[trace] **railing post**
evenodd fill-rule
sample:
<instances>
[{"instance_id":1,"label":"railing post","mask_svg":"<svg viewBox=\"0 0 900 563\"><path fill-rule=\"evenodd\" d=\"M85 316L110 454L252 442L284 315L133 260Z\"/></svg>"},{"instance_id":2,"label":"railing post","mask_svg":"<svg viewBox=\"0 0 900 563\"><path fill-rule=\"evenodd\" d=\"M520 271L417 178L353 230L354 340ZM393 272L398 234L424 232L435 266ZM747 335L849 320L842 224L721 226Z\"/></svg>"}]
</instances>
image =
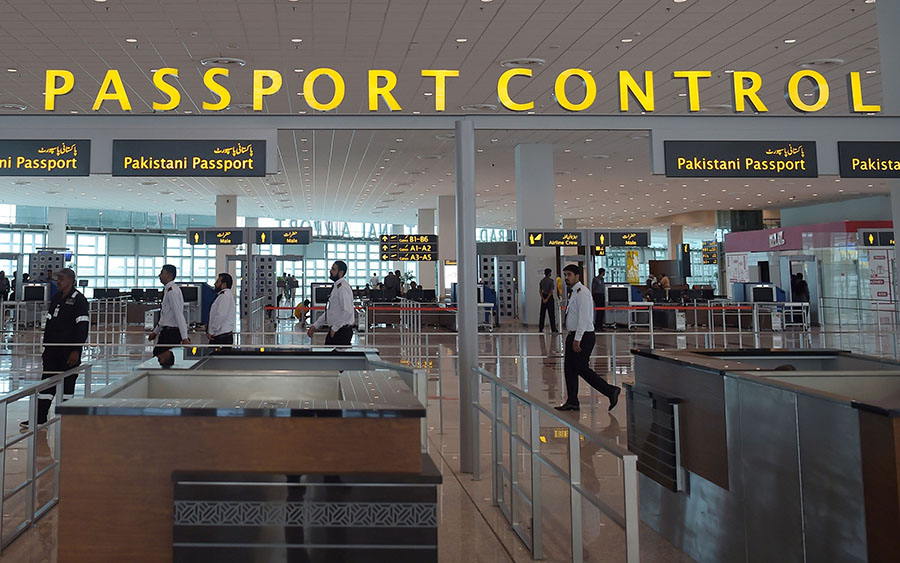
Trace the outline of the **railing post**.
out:
<instances>
[{"instance_id":1,"label":"railing post","mask_svg":"<svg viewBox=\"0 0 900 563\"><path fill-rule=\"evenodd\" d=\"M638 479L636 465L637 455L628 455L623 458L624 472L624 496L626 547L626 563L638 563L640 559L639 529L640 525L639 514L639 504Z\"/></svg>"},{"instance_id":2,"label":"railing post","mask_svg":"<svg viewBox=\"0 0 900 563\"><path fill-rule=\"evenodd\" d=\"M7 403L4 401L0 401L0 440L4 440L0 446L0 539L4 538L3 529L3 520L2 516L5 512L4 507L6 462L7 442Z\"/></svg>"},{"instance_id":3,"label":"railing post","mask_svg":"<svg viewBox=\"0 0 900 563\"><path fill-rule=\"evenodd\" d=\"M568 429L568 439L569 443L568 454L570 483L569 487L570 505L572 561L578 563L583 561L582 514L582 500L580 492L576 489L576 485L581 485L580 448L579 433L572 428Z\"/></svg>"},{"instance_id":4,"label":"railing post","mask_svg":"<svg viewBox=\"0 0 900 563\"><path fill-rule=\"evenodd\" d=\"M543 550L542 533L543 529L542 520L541 485L541 463L538 457L540 450L540 412L533 404L529 404L530 412L530 420L531 468L532 516L532 558L538 560L543 558Z\"/></svg>"},{"instance_id":5,"label":"railing post","mask_svg":"<svg viewBox=\"0 0 900 563\"><path fill-rule=\"evenodd\" d=\"M481 376L477 368L473 368L471 373L472 389L472 394L470 407L473 413L472 436L472 447L474 455L472 471L474 481L480 480L480 437L479 430L480 414L475 405L480 403L480 395L478 391L480 387ZM461 449L466 446L464 444L460 444ZM465 399L460 397L461 401Z\"/></svg>"},{"instance_id":6,"label":"railing post","mask_svg":"<svg viewBox=\"0 0 900 563\"><path fill-rule=\"evenodd\" d=\"M491 469L492 475L493 501L493 506L499 506L502 496L502 486L499 468L501 462L500 457L500 453L502 450L502 440L498 418L500 412L502 401L502 393L500 387L495 382L491 381L491 410L492 440L493 440Z\"/></svg>"},{"instance_id":7,"label":"railing post","mask_svg":"<svg viewBox=\"0 0 900 563\"><path fill-rule=\"evenodd\" d=\"M509 431L509 465L508 469L510 477L510 493L509 497L510 517L514 530L520 523L516 508L518 497L516 490L519 483L518 474L518 444L515 438L518 432L518 410L516 404L516 399L510 392L508 401Z\"/></svg>"}]
</instances>

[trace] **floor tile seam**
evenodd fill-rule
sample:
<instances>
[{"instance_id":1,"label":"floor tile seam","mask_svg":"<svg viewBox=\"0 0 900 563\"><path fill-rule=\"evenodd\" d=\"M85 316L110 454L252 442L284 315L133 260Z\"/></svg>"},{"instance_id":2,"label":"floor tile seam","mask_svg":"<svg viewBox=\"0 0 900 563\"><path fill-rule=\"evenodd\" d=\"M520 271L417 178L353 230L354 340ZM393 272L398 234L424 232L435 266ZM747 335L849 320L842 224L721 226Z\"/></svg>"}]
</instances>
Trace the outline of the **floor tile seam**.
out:
<instances>
[{"instance_id":1,"label":"floor tile seam","mask_svg":"<svg viewBox=\"0 0 900 563\"><path fill-rule=\"evenodd\" d=\"M429 440L435 449L436 454L440 457L444 464L449 470L458 485L470 502L505 553L510 561L517 561L510 549L502 539L491 524L490 521L484 513L467 488L462 482L459 475L450 462L441 451L440 444L436 443L430 435Z\"/></svg>"}]
</instances>

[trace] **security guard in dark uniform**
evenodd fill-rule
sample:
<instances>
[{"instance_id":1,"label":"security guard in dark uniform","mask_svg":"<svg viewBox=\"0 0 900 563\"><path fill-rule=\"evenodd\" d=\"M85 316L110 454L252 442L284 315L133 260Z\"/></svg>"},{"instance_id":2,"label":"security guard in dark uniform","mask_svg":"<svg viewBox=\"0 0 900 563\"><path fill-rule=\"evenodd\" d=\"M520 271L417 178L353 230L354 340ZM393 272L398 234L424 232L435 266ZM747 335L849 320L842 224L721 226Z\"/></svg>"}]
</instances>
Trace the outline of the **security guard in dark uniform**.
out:
<instances>
[{"instance_id":1,"label":"security guard in dark uniform","mask_svg":"<svg viewBox=\"0 0 900 563\"><path fill-rule=\"evenodd\" d=\"M90 321L88 301L75 287L75 272L68 268L64 268L57 273L58 292L52 299L49 306L44 332L43 341L45 346L42 354L43 372L42 379L47 379L80 365L83 345L87 339ZM46 424L52 400L56 390L55 385L39 394L37 425ZM77 373L64 378L63 401L74 396L77 377ZM29 421L22 421L19 425L26 429Z\"/></svg>"}]
</instances>

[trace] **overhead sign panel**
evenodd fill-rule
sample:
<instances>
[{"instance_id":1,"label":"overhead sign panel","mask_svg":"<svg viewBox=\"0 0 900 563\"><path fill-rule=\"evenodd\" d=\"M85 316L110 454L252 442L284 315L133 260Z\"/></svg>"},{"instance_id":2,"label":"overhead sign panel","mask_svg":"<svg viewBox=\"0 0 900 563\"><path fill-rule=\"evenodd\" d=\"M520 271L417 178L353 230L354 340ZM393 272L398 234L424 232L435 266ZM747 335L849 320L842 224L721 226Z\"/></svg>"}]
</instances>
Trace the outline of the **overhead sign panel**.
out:
<instances>
[{"instance_id":1,"label":"overhead sign panel","mask_svg":"<svg viewBox=\"0 0 900 563\"><path fill-rule=\"evenodd\" d=\"M211 245L239 245L243 243L244 235L243 229L239 228L218 228L216 229L202 229L188 230L187 235L189 244L194 245L206 244Z\"/></svg>"},{"instance_id":2,"label":"overhead sign panel","mask_svg":"<svg viewBox=\"0 0 900 563\"><path fill-rule=\"evenodd\" d=\"M718 264L718 246L716 241L712 240L713 241L703 241L702 246L702 260L703 264Z\"/></svg>"},{"instance_id":3,"label":"overhead sign panel","mask_svg":"<svg viewBox=\"0 0 900 563\"><path fill-rule=\"evenodd\" d=\"M846 178L900 178L900 142L838 142L840 176Z\"/></svg>"},{"instance_id":4,"label":"overhead sign panel","mask_svg":"<svg viewBox=\"0 0 900 563\"><path fill-rule=\"evenodd\" d=\"M438 236L433 234L418 234L414 235L381 235L380 240L380 257L382 261L403 261L432 262L438 260Z\"/></svg>"},{"instance_id":5,"label":"overhead sign panel","mask_svg":"<svg viewBox=\"0 0 900 563\"><path fill-rule=\"evenodd\" d=\"M595 232L594 237L594 245L617 247L646 247L650 245L650 230L636 230L634 231L609 231Z\"/></svg>"},{"instance_id":6,"label":"overhead sign panel","mask_svg":"<svg viewBox=\"0 0 900 563\"><path fill-rule=\"evenodd\" d=\"M266 172L265 166L266 142L261 140L220 141L208 140L114 140L112 176L120 176L213 177L263 177Z\"/></svg>"},{"instance_id":7,"label":"overhead sign panel","mask_svg":"<svg viewBox=\"0 0 900 563\"><path fill-rule=\"evenodd\" d=\"M865 247L895 247L894 233L892 230L858 230L859 245Z\"/></svg>"},{"instance_id":8,"label":"overhead sign panel","mask_svg":"<svg viewBox=\"0 0 900 563\"><path fill-rule=\"evenodd\" d=\"M593 256L605 256L606 254L606 247L601 245L595 245L591 247L592 251Z\"/></svg>"},{"instance_id":9,"label":"overhead sign panel","mask_svg":"<svg viewBox=\"0 0 900 563\"><path fill-rule=\"evenodd\" d=\"M0 140L0 176L90 176L90 152L91 144L89 140Z\"/></svg>"},{"instance_id":10,"label":"overhead sign panel","mask_svg":"<svg viewBox=\"0 0 900 563\"><path fill-rule=\"evenodd\" d=\"M572 247L583 246L582 231L546 230L548 231L526 231L526 242L528 247Z\"/></svg>"},{"instance_id":11,"label":"overhead sign panel","mask_svg":"<svg viewBox=\"0 0 900 563\"><path fill-rule=\"evenodd\" d=\"M254 239L256 244L271 244L294 245L307 245L311 243L312 235L312 229L308 227L285 229L268 229L256 230Z\"/></svg>"},{"instance_id":12,"label":"overhead sign panel","mask_svg":"<svg viewBox=\"0 0 900 563\"><path fill-rule=\"evenodd\" d=\"M724 177L747 178L753 177L776 178L813 178L818 176L816 145L815 141L664 141L666 177Z\"/></svg>"}]
</instances>

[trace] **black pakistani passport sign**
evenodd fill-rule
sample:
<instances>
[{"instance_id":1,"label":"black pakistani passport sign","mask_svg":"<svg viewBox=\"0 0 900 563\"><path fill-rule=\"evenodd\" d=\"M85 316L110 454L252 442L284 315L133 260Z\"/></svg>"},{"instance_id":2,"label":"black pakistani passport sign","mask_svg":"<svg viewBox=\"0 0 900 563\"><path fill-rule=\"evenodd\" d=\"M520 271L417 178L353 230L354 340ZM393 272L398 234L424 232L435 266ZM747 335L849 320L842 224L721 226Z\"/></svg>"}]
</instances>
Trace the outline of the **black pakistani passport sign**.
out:
<instances>
[{"instance_id":1,"label":"black pakistani passport sign","mask_svg":"<svg viewBox=\"0 0 900 563\"><path fill-rule=\"evenodd\" d=\"M266 142L261 140L228 140L220 141L198 140L114 140L112 176L220 177L264 177L266 172Z\"/></svg>"},{"instance_id":2,"label":"black pakistani passport sign","mask_svg":"<svg viewBox=\"0 0 900 563\"><path fill-rule=\"evenodd\" d=\"M87 140L0 140L0 176L90 176L90 154L91 142Z\"/></svg>"},{"instance_id":3,"label":"black pakistani passport sign","mask_svg":"<svg viewBox=\"0 0 900 563\"><path fill-rule=\"evenodd\" d=\"M900 142L872 141L865 142L838 142L840 176L846 178L900 178Z\"/></svg>"},{"instance_id":4,"label":"black pakistani passport sign","mask_svg":"<svg viewBox=\"0 0 900 563\"><path fill-rule=\"evenodd\" d=\"M818 176L816 145L815 141L664 141L666 177L724 177L747 178L757 177L772 178L813 178Z\"/></svg>"}]
</instances>

